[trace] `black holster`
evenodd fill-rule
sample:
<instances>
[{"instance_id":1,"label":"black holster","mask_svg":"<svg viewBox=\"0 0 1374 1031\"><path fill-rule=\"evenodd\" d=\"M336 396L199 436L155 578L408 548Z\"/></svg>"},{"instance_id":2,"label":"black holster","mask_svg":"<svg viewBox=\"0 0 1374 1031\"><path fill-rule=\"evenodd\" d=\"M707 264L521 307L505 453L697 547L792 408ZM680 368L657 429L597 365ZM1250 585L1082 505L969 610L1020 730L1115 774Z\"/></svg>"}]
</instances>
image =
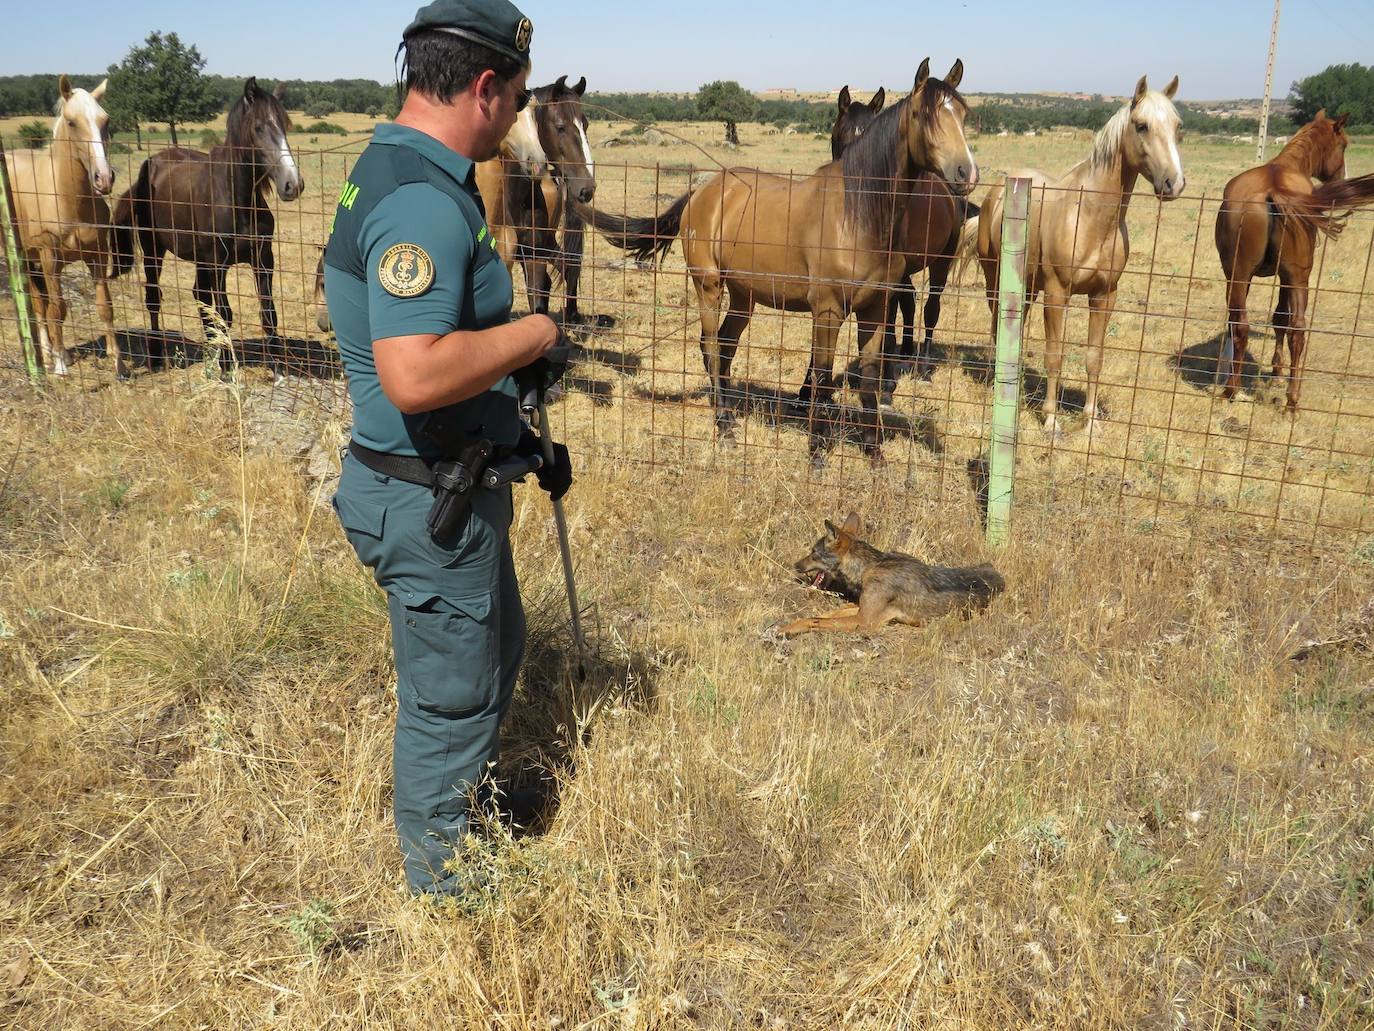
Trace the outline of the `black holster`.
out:
<instances>
[{"instance_id":1,"label":"black holster","mask_svg":"<svg viewBox=\"0 0 1374 1031\"><path fill-rule=\"evenodd\" d=\"M466 521L471 505L473 492L479 485L482 473L492 455L492 443L485 439L478 439L462 447L456 457L440 459L432 466L434 502L427 516L427 529L437 544L446 545L454 540Z\"/></svg>"}]
</instances>

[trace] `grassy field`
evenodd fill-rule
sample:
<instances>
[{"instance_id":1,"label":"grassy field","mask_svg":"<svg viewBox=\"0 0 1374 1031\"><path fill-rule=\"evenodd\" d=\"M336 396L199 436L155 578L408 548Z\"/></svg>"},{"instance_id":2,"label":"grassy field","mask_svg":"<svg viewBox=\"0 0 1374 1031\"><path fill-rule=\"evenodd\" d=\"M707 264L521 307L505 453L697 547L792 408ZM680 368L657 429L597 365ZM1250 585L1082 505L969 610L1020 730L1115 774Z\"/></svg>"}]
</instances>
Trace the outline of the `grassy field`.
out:
<instances>
[{"instance_id":1,"label":"grassy field","mask_svg":"<svg viewBox=\"0 0 1374 1031\"><path fill-rule=\"evenodd\" d=\"M1186 140L1189 195L1165 208L1143 195L1131 207L1134 250L1108 345L1105 433L1052 446L1026 409L1014 542L988 553L964 465L984 450L990 387L974 373L988 334L987 308L971 282L947 301L936 342L953 355L928 383L902 381L883 468L843 443L821 472L807 471L805 431L767 402L743 420L735 449L712 444L689 287L677 249L656 276L593 243L582 307L618 320L590 337L554 424L579 457L569 521L597 657L585 684L569 679L556 543L542 496L517 487L515 542L533 633L533 657L506 737L510 768L555 777L561 802L541 834L474 841L466 858L494 872L492 890L439 910L406 899L388 813L392 678L384 604L321 503L347 418L309 302L313 270L342 173L361 136L334 152L301 144L307 194L279 211L278 301L296 356L282 379L253 366L225 385L193 366L113 384L108 361L90 354L46 396L32 393L11 364L0 376L0 579L0 899L0 1021L17 1027L948 1028L1362 1028L1374 1025L1374 693L1362 608L1374 584L1367 496L1371 471L1367 219L1326 249L1302 417L1290 422L1262 382L1254 399L1227 405L1179 374L1176 353L1204 354L1223 322L1211 226L1218 186L1254 157L1245 145ZM875 635L772 641L765 626L835 604L790 580L823 519L861 510L872 541L946 564L993 560L1011 585L984 616ZM690 126L662 145L604 146L627 126L594 124L600 207L641 213L664 204L717 162L808 169L828 155L827 142L742 126L743 149L726 151L719 126ZM796 391L810 331L804 320L760 311L736 363L760 397ZM1087 151L1086 137L978 138L984 179L1024 163L1060 169ZM191 343L201 340L185 268L168 268L168 305ZM73 340L97 335L84 271L68 273ZM146 326L136 282L117 285L118 326ZM238 332L256 334L250 276L234 271ZM1070 315L1067 375L1081 389L1082 302ZM1351 174L1374 169L1374 147L1351 149ZM4 316L0 349L16 356L15 325ZM1348 639L1292 660L1306 639ZM1027 360L1039 369L1038 308Z\"/></svg>"}]
</instances>

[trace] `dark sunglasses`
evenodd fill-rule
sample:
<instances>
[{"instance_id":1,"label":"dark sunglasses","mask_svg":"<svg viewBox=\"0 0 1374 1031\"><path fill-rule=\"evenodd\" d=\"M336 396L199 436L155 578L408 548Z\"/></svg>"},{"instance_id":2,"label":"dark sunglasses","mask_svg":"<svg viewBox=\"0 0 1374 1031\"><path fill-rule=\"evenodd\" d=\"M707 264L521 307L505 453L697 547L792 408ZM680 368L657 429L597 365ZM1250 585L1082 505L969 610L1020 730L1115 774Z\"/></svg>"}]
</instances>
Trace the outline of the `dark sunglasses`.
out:
<instances>
[{"instance_id":1,"label":"dark sunglasses","mask_svg":"<svg viewBox=\"0 0 1374 1031\"><path fill-rule=\"evenodd\" d=\"M517 113L522 112L528 105L533 97L533 92L528 89L521 89L517 95L515 102L515 109Z\"/></svg>"}]
</instances>

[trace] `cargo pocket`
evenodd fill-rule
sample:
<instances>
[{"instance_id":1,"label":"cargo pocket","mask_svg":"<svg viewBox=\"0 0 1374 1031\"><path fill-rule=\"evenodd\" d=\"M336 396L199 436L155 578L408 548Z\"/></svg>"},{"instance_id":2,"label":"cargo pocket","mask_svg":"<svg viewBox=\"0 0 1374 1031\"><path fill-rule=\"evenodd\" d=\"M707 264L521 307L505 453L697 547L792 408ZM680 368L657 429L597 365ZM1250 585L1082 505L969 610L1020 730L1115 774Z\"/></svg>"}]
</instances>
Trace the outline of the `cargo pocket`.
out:
<instances>
[{"instance_id":1,"label":"cargo pocket","mask_svg":"<svg viewBox=\"0 0 1374 1031\"><path fill-rule=\"evenodd\" d=\"M416 607L403 606L395 597L389 598L398 675L419 709L445 716L477 715L490 705L495 695L498 650L495 638L495 618L489 593L454 598L431 596Z\"/></svg>"},{"instance_id":2,"label":"cargo pocket","mask_svg":"<svg viewBox=\"0 0 1374 1031\"><path fill-rule=\"evenodd\" d=\"M357 499L344 494L336 494L333 499L333 505L347 538L361 561L369 567L375 568L380 557L380 544L383 538L387 511L385 506Z\"/></svg>"}]
</instances>

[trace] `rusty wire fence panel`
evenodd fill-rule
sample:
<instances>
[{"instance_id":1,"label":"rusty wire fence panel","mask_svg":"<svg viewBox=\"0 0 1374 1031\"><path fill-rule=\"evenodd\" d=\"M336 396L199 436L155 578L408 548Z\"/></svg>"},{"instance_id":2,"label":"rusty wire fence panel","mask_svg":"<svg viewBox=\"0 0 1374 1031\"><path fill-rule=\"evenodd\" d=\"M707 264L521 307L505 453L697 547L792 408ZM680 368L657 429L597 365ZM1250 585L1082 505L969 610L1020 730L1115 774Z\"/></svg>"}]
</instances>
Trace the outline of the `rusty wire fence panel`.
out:
<instances>
[{"instance_id":1,"label":"rusty wire fence panel","mask_svg":"<svg viewBox=\"0 0 1374 1031\"><path fill-rule=\"evenodd\" d=\"M1374 211L1357 211L1338 241L1319 240L1309 302L1309 329L1300 417L1284 412L1283 384L1269 375L1276 282L1257 278L1250 295L1251 341L1242 400L1224 401L1214 383L1226 320L1225 285L1212 236L1225 174L1162 204L1142 180L1126 214L1131 244L1106 334L1101 380L1102 423L1089 435L1082 419L1088 310L1077 296L1066 311L1063 374L1064 434L1051 438L1042 428L1045 332L1041 304L1029 310L1024 351L1026 408L1021 419L1014 532L1064 531L1077 516L1111 516L1132 534L1216 535L1222 547L1374 551L1374 374L1371 257L1374 253ZM727 469L745 491L754 476L780 476L836 496L874 481L874 463L861 445L875 418L859 396L863 373L853 315L840 328L834 364L836 406L819 410L831 439L817 454L813 444L818 412L797 398L813 352L812 312L755 306L733 362L736 429L728 447L718 442L712 394L702 357L697 281L677 239L657 265L637 261L588 228L582 265L578 361L552 417L557 434L586 457L656 467ZM990 431L993 326L977 260L952 272L944 293L928 378L903 374L881 412L882 484L964 520L978 518L977 489ZM348 402L335 342L318 317L316 274L340 187L366 141L294 137L292 142L306 189L294 202L271 195L279 340L264 340L253 276L247 266L233 266L226 279L236 362L287 407L306 400L346 420ZM133 369L128 402L192 386L198 373L147 369L149 343L162 339L170 356L199 363L205 340L190 263L168 258L162 273L164 296L161 336L151 334L140 259L133 268L113 282L114 326ZM596 211L646 217L712 180L729 156L688 148L688 159L663 160L643 146L618 162L598 137ZM57 391L109 388L114 381L88 274L79 264L64 275L66 342L77 358ZM25 376L14 305L7 296L0 307L0 375ZM145 152L122 150L110 155L117 177L110 204L136 179ZM827 156L809 139L801 157L775 159L776 167L815 167ZM916 339L929 295L928 276L916 274ZM1218 152L1234 173L1249 165L1242 146ZM517 262L515 314L526 311L523 277ZM789 222L799 232L817 217L798 210ZM550 310L558 316L565 303L556 280ZM840 285L860 291L866 280L839 274ZM1000 183L1003 171L984 166L983 183ZM806 174L794 173L786 190L799 191ZM739 227L722 235L738 243Z\"/></svg>"}]
</instances>

